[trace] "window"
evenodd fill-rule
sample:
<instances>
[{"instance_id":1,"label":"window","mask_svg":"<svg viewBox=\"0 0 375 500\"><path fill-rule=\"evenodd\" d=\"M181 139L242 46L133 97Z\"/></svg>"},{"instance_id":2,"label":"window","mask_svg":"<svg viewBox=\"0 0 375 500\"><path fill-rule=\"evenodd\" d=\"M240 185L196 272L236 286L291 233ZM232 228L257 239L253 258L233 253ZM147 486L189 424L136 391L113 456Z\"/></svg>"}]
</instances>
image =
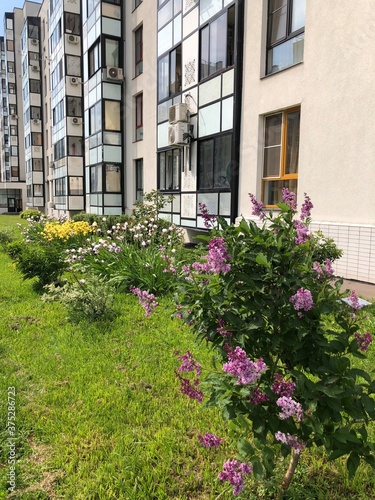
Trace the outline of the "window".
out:
<instances>
[{"instance_id":1,"label":"window","mask_svg":"<svg viewBox=\"0 0 375 500\"><path fill-rule=\"evenodd\" d=\"M136 30L134 34L135 52L135 76L137 76L143 72L143 25Z\"/></svg>"},{"instance_id":2,"label":"window","mask_svg":"<svg viewBox=\"0 0 375 500\"><path fill-rule=\"evenodd\" d=\"M134 0L134 9L136 9L142 2L142 0Z\"/></svg>"},{"instance_id":3,"label":"window","mask_svg":"<svg viewBox=\"0 0 375 500\"><path fill-rule=\"evenodd\" d=\"M34 197L43 197L43 185L41 184L34 184L33 187L34 193Z\"/></svg>"},{"instance_id":4,"label":"window","mask_svg":"<svg viewBox=\"0 0 375 500\"><path fill-rule=\"evenodd\" d=\"M81 97L77 97L67 96L67 116L80 117L82 117L82 99Z\"/></svg>"},{"instance_id":5,"label":"window","mask_svg":"<svg viewBox=\"0 0 375 500\"><path fill-rule=\"evenodd\" d=\"M268 22L267 45L267 74L271 74L278 71L300 62L303 60L304 44L304 35L306 0L269 0L268 7Z\"/></svg>"},{"instance_id":6,"label":"window","mask_svg":"<svg viewBox=\"0 0 375 500\"><path fill-rule=\"evenodd\" d=\"M271 115L265 117L264 163L263 170L263 201L266 206L273 206L282 201L282 188L285 187L292 191L296 192L298 175L299 149L300 121L300 109L298 108Z\"/></svg>"},{"instance_id":7,"label":"window","mask_svg":"<svg viewBox=\"0 0 375 500\"><path fill-rule=\"evenodd\" d=\"M182 80L181 44L168 54L159 60L158 67L158 95L159 101L177 93L181 92Z\"/></svg>"},{"instance_id":8,"label":"window","mask_svg":"<svg viewBox=\"0 0 375 500\"><path fill-rule=\"evenodd\" d=\"M17 126L15 125L11 125L10 128L10 135L12 136L16 136L18 135Z\"/></svg>"},{"instance_id":9,"label":"window","mask_svg":"<svg viewBox=\"0 0 375 500\"><path fill-rule=\"evenodd\" d=\"M226 12L202 29L200 33L200 79L204 79L221 70L234 65L234 43L235 21L235 7L233 6L226 11Z\"/></svg>"},{"instance_id":10,"label":"window","mask_svg":"<svg viewBox=\"0 0 375 500\"><path fill-rule=\"evenodd\" d=\"M65 143L63 138L56 143L54 145L54 159L57 160L58 160L64 157L65 155Z\"/></svg>"},{"instance_id":11,"label":"window","mask_svg":"<svg viewBox=\"0 0 375 500\"><path fill-rule=\"evenodd\" d=\"M81 76L81 58L77 56L70 55L66 55L66 74L72 76Z\"/></svg>"},{"instance_id":12,"label":"window","mask_svg":"<svg viewBox=\"0 0 375 500\"><path fill-rule=\"evenodd\" d=\"M93 106L89 109L89 134L92 135L100 131L102 127L101 105L101 101L98 102L98 103Z\"/></svg>"},{"instance_id":13,"label":"window","mask_svg":"<svg viewBox=\"0 0 375 500\"><path fill-rule=\"evenodd\" d=\"M30 113L31 119L41 119L41 108L39 107L31 106L30 109Z\"/></svg>"},{"instance_id":14,"label":"window","mask_svg":"<svg viewBox=\"0 0 375 500\"><path fill-rule=\"evenodd\" d=\"M19 167L17 166L12 166L11 169L11 174L12 178L18 178L19 176Z\"/></svg>"},{"instance_id":15,"label":"window","mask_svg":"<svg viewBox=\"0 0 375 500\"><path fill-rule=\"evenodd\" d=\"M41 146L42 144L42 133L38 132L32 132L31 135L31 145L34 146Z\"/></svg>"},{"instance_id":16,"label":"window","mask_svg":"<svg viewBox=\"0 0 375 500\"><path fill-rule=\"evenodd\" d=\"M106 188L106 192L110 192L117 193L121 192L121 173L119 164L105 164L105 176Z\"/></svg>"},{"instance_id":17,"label":"window","mask_svg":"<svg viewBox=\"0 0 375 500\"><path fill-rule=\"evenodd\" d=\"M63 64L62 57L52 73L52 90L56 87L63 77Z\"/></svg>"},{"instance_id":18,"label":"window","mask_svg":"<svg viewBox=\"0 0 375 500\"><path fill-rule=\"evenodd\" d=\"M199 142L198 156L198 168L199 172L198 187L200 189L230 189L230 171L232 152L232 134L221 135L213 138L205 140Z\"/></svg>"},{"instance_id":19,"label":"window","mask_svg":"<svg viewBox=\"0 0 375 500\"><path fill-rule=\"evenodd\" d=\"M119 41L114 39L106 38L105 41L105 65L111 67L118 67L120 66L119 53Z\"/></svg>"},{"instance_id":20,"label":"window","mask_svg":"<svg viewBox=\"0 0 375 500\"><path fill-rule=\"evenodd\" d=\"M30 79L30 93L34 93L39 94L41 93L41 84L40 80L36 80Z\"/></svg>"},{"instance_id":21,"label":"window","mask_svg":"<svg viewBox=\"0 0 375 500\"><path fill-rule=\"evenodd\" d=\"M39 39L39 27L38 25L34 25L29 22L28 29L28 37L32 39Z\"/></svg>"},{"instance_id":22,"label":"window","mask_svg":"<svg viewBox=\"0 0 375 500\"><path fill-rule=\"evenodd\" d=\"M36 158L32 159L32 170L35 171L43 171L43 164L42 159L34 159Z\"/></svg>"},{"instance_id":23,"label":"window","mask_svg":"<svg viewBox=\"0 0 375 500\"><path fill-rule=\"evenodd\" d=\"M88 52L89 62L89 77L93 76L94 73L100 69L101 65L100 43L101 42L98 42L90 48Z\"/></svg>"},{"instance_id":24,"label":"window","mask_svg":"<svg viewBox=\"0 0 375 500\"><path fill-rule=\"evenodd\" d=\"M55 189L55 196L65 196L66 194L66 178L64 177L59 178L55 179L54 183Z\"/></svg>"},{"instance_id":25,"label":"window","mask_svg":"<svg viewBox=\"0 0 375 500\"><path fill-rule=\"evenodd\" d=\"M84 194L83 191L83 177L75 177L71 176L70 178L69 176L69 194L72 196L79 196Z\"/></svg>"},{"instance_id":26,"label":"window","mask_svg":"<svg viewBox=\"0 0 375 500\"><path fill-rule=\"evenodd\" d=\"M18 156L18 147L16 146L11 146L11 156L16 157Z\"/></svg>"},{"instance_id":27,"label":"window","mask_svg":"<svg viewBox=\"0 0 375 500\"><path fill-rule=\"evenodd\" d=\"M80 31L81 25L80 20L80 16L81 15L68 12L65 12L65 31L66 33L70 33L76 35L81 35Z\"/></svg>"},{"instance_id":28,"label":"window","mask_svg":"<svg viewBox=\"0 0 375 500\"><path fill-rule=\"evenodd\" d=\"M96 165L92 167L91 168L90 191L91 193L102 192L102 165Z\"/></svg>"},{"instance_id":29,"label":"window","mask_svg":"<svg viewBox=\"0 0 375 500\"><path fill-rule=\"evenodd\" d=\"M8 17L6 17L6 29L9 30L13 30L13 19Z\"/></svg>"},{"instance_id":30,"label":"window","mask_svg":"<svg viewBox=\"0 0 375 500\"><path fill-rule=\"evenodd\" d=\"M120 101L116 101L104 100L104 130L120 131L121 129Z\"/></svg>"},{"instance_id":31,"label":"window","mask_svg":"<svg viewBox=\"0 0 375 500\"><path fill-rule=\"evenodd\" d=\"M51 53L53 52L55 48L61 37L61 19L60 19L57 24L51 35L50 39L51 49Z\"/></svg>"},{"instance_id":32,"label":"window","mask_svg":"<svg viewBox=\"0 0 375 500\"><path fill-rule=\"evenodd\" d=\"M16 88L15 83L9 83L8 86L8 90L9 94L15 94L16 92Z\"/></svg>"},{"instance_id":33,"label":"window","mask_svg":"<svg viewBox=\"0 0 375 500\"><path fill-rule=\"evenodd\" d=\"M136 123L135 138L136 141L143 140L143 94L141 93L135 97L135 112L136 116L135 123Z\"/></svg>"},{"instance_id":34,"label":"window","mask_svg":"<svg viewBox=\"0 0 375 500\"><path fill-rule=\"evenodd\" d=\"M83 141L82 137L74 136L69 136L68 139L68 156L82 156L83 154Z\"/></svg>"},{"instance_id":35,"label":"window","mask_svg":"<svg viewBox=\"0 0 375 500\"><path fill-rule=\"evenodd\" d=\"M9 40L6 41L7 46L7 50L9 51L13 51L14 49L14 42L15 41L7 39Z\"/></svg>"},{"instance_id":36,"label":"window","mask_svg":"<svg viewBox=\"0 0 375 500\"><path fill-rule=\"evenodd\" d=\"M64 100L62 99L55 107L52 111L53 123L53 125L55 125L61 121L64 117Z\"/></svg>"},{"instance_id":37,"label":"window","mask_svg":"<svg viewBox=\"0 0 375 500\"><path fill-rule=\"evenodd\" d=\"M15 63L12 61L8 61L7 65L8 69L8 73L14 73L15 71Z\"/></svg>"},{"instance_id":38,"label":"window","mask_svg":"<svg viewBox=\"0 0 375 500\"><path fill-rule=\"evenodd\" d=\"M159 184L159 188L161 191L168 190L178 190L180 185L180 181L181 149L172 149L174 150L169 150L159 153L158 158Z\"/></svg>"},{"instance_id":39,"label":"window","mask_svg":"<svg viewBox=\"0 0 375 500\"><path fill-rule=\"evenodd\" d=\"M136 161L135 159L135 164L136 192L136 200L140 202L144 201L143 200L144 185L143 176L143 159L138 159Z\"/></svg>"}]
</instances>

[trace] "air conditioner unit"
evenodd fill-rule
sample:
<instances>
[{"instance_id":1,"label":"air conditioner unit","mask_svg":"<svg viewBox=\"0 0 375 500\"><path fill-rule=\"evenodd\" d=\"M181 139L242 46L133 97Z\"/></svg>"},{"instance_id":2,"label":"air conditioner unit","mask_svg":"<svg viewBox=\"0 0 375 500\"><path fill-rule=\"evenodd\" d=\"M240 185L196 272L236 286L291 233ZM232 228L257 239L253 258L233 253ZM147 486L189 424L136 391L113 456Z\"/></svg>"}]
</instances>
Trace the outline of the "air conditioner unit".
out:
<instances>
[{"instance_id":1,"label":"air conditioner unit","mask_svg":"<svg viewBox=\"0 0 375 500\"><path fill-rule=\"evenodd\" d=\"M68 35L68 39L69 43L76 44L80 43L79 42L79 37L74 35Z\"/></svg>"},{"instance_id":2,"label":"air conditioner unit","mask_svg":"<svg viewBox=\"0 0 375 500\"><path fill-rule=\"evenodd\" d=\"M169 119L169 123L172 124L179 122L188 122L189 120L189 114L188 107L186 103L179 103L169 107L168 113Z\"/></svg>"},{"instance_id":3,"label":"air conditioner unit","mask_svg":"<svg viewBox=\"0 0 375 500\"><path fill-rule=\"evenodd\" d=\"M73 85L79 85L81 82L80 78L76 77L71 77L70 79L70 83Z\"/></svg>"},{"instance_id":4,"label":"air conditioner unit","mask_svg":"<svg viewBox=\"0 0 375 500\"><path fill-rule=\"evenodd\" d=\"M39 44L39 40L37 39L31 39L31 44L33 45L37 45Z\"/></svg>"},{"instance_id":5,"label":"air conditioner unit","mask_svg":"<svg viewBox=\"0 0 375 500\"><path fill-rule=\"evenodd\" d=\"M82 118L78 117L73 117L71 120L72 124L77 125L81 125L82 123Z\"/></svg>"},{"instance_id":6,"label":"air conditioner unit","mask_svg":"<svg viewBox=\"0 0 375 500\"><path fill-rule=\"evenodd\" d=\"M122 68L114 67L107 67L106 71L107 75L107 79L112 80L123 80L123 70Z\"/></svg>"},{"instance_id":7,"label":"air conditioner unit","mask_svg":"<svg viewBox=\"0 0 375 500\"><path fill-rule=\"evenodd\" d=\"M52 160L49 165L50 168L54 168L55 166L55 164Z\"/></svg>"},{"instance_id":8,"label":"air conditioner unit","mask_svg":"<svg viewBox=\"0 0 375 500\"><path fill-rule=\"evenodd\" d=\"M168 127L168 146L183 146L187 144L189 135L188 130L188 123L184 122L180 122L173 124Z\"/></svg>"},{"instance_id":9,"label":"air conditioner unit","mask_svg":"<svg viewBox=\"0 0 375 500\"><path fill-rule=\"evenodd\" d=\"M55 203L50 201L49 201L47 205L49 209L54 209L55 207Z\"/></svg>"},{"instance_id":10,"label":"air conditioner unit","mask_svg":"<svg viewBox=\"0 0 375 500\"><path fill-rule=\"evenodd\" d=\"M12 114L11 113L10 118L15 120L19 117L15 114Z\"/></svg>"},{"instance_id":11,"label":"air conditioner unit","mask_svg":"<svg viewBox=\"0 0 375 500\"><path fill-rule=\"evenodd\" d=\"M33 119L33 123L36 125L39 125L40 121L40 119Z\"/></svg>"},{"instance_id":12,"label":"air conditioner unit","mask_svg":"<svg viewBox=\"0 0 375 500\"><path fill-rule=\"evenodd\" d=\"M37 65L33 65L32 67L32 71L35 72L39 72L40 70L40 69Z\"/></svg>"}]
</instances>

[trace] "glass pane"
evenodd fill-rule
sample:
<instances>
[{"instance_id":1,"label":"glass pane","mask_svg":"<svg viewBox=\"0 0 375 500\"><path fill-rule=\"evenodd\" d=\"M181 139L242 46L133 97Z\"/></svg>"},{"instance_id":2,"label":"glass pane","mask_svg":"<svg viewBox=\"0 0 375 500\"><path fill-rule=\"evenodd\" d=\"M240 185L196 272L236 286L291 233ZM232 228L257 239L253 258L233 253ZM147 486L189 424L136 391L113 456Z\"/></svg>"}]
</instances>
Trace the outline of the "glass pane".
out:
<instances>
[{"instance_id":1,"label":"glass pane","mask_svg":"<svg viewBox=\"0 0 375 500\"><path fill-rule=\"evenodd\" d=\"M280 177L280 162L281 146L273 146L268 148L265 148L264 153L264 170L263 177Z\"/></svg>"},{"instance_id":2,"label":"glass pane","mask_svg":"<svg viewBox=\"0 0 375 500\"><path fill-rule=\"evenodd\" d=\"M69 177L69 191L70 195L74 196L75 195L83 195L83 177Z\"/></svg>"},{"instance_id":3,"label":"glass pane","mask_svg":"<svg viewBox=\"0 0 375 500\"><path fill-rule=\"evenodd\" d=\"M226 67L226 51L227 45L226 41L227 37L227 17L225 13L210 25L210 50L209 73L210 75Z\"/></svg>"},{"instance_id":4,"label":"glass pane","mask_svg":"<svg viewBox=\"0 0 375 500\"><path fill-rule=\"evenodd\" d=\"M212 188L213 186L213 172L214 150L214 140L208 140L200 143L199 148L199 189Z\"/></svg>"},{"instance_id":5,"label":"glass pane","mask_svg":"<svg viewBox=\"0 0 375 500\"><path fill-rule=\"evenodd\" d=\"M205 78L210 75L209 74L209 28L208 26L202 30L201 33L201 52L200 73L200 77L201 79Z\"/></svg>"},{"instance_id":6,"label":"glass pane","mask_svg":"<svg viewBox=\"0 0 375 500\"><path fill-rule=\"evenodd\" d=\"M106 57L106 65L108 66L119 67L119 46L118 41L114 40L106 39L105 43Z\"/></svg>"},{"instance_id":7,"label":"glass pane","mask_svg":"<svg viewBox=\"0 0 375 500\"><path fill-rule=\"evenodd\" d=\"M292 16L292 20L291 31L292 33L297 30L303 28L305 25L306 4L306 0L293 0Z\"/></svg>"},{"instance_id":8,"label":"glass pane","mask_svg":"<svg viewBox=\"0 0 375 500\"><path fill-rule=\"evenodd\" d=\"M265 181L263 188L263 201L265 205L275 205L282 202L282 188L285 187L292 191L296 193L297 191L297 180L290 180L288 181Z\"/></svg>"},{"instance_id":9,"label":"glass pane","mask_svg":"<svg viewBox=\"0 0 375 500\"><path fill-rule=\"evenodd\" d=\"M161 100L169 96L169 56L165 56L164 58L159 61L158 68L158 92L159 94L158 99Z\"/></svg>"},{"instance_id":10,"label":"glass pane","mask_svg":"<svg viewBox=\"0 0 375 500\"><path fill-rule=\"evenodd\" d=\"M170 150L166 152L166 189L169 190L173 189L173 160L172 151Z\"/></svg>"},{"instance_id":11,"label":"glass pane","mask_svg":"<svg viewBox=\"0 0 375 500\"><path fill-rule=\"evenodd\" d=\"M265 146L281 145L282 118L282 114L281 113L266 117L265 126Z\"/></svg>"},{"instance_id":12,"label":"glass pane","mask_svg":"<svg viewBox=\"0 0 375 500\"><path fill-rule=\"evenodd\" d=\"M288 67L292 65L300 62L303 60L304 44L304 33L303 33L281 44L270 50L268 52L267 74L270 74Z\"/></svg>"},{"instance_id":13,"label":"glass pane","mask_svg":"<svg viewBox=\"0 0 375 500\"><path fill-rule=\"evenodd\" d=\"M118 165L106 165L106 191L109 192L120 192L121 190L120 183L121 185L120 178L121 180L120 166Z\"/></svg>"},{"instance_id":14,"label":"glass pane","mask_svg":"<svg viewBox=\"0 0 375 500\"><path fill-rule=\"evenodd\" d=\"M216 139L215 144L214 172L214 188L230 188L230 177L231 157L231 153L232 135L227 135Z\"/></svg>"},{"instance_id":15,"label":"glass pane","mask_svg":"<svg viewBox=\"0 0 375 500\"><path fill-rule=\"evenodd\" d=\"M180 163L180 151L173 150L173 189L179 189L179 183Z\"/></svg>"},{"instance_id":16,"label":"glass pane","mask_svg":"<svg viewBox=\"0 0 375 500\"><path fill-rule=\"evenodd\" d=\"M161 153L159 156L159 172L160 186L160 190L164 190L166 189L165 176L165 153Z\"/></svg>"},{"instance_id":17,"label":"glass pane","mask_svg":"<svg viewBox=\"0 0 375 500\"><path fill-rule=\"evenodd\" d=\"M299 146L300 124L300 113L298 110L297 112L289 113L287 116L287 139L286 162L286 173L289 174L298 172Z\"/></svg>"},{"instance_id":18,"label":"glass pane","mask_svg":"<svg viewBox=\"0 0 375 500\"><path fill-rule=\"evenodd\" d=\"M167 4L162 8L160 10L158 13L158 30L168 22L170 21L173 16L173 5L172 0L169 0Z\"/></svg>"},{"instance_id":19,"label":"glass pane","mask_svg":"<svg viewBox=\"0 0 375 500\"><path fill-rule=\"evenodd\" d=\"M272 45L278 41L286 37L287 33L287 8L286 1L284 1L282 6L275 10L269 13L268 26L268 45Z\"/></svg>"},{"instance_id":20,"label":"glass pane","mask_svg":"<svg viewBox=\"0 0 375 500\"><path fill-rule=\"evenodd\" d=\"M105 101L105 130L121 130L120 115L120 102L116 101Z\"/></svg>"}]
</instances>

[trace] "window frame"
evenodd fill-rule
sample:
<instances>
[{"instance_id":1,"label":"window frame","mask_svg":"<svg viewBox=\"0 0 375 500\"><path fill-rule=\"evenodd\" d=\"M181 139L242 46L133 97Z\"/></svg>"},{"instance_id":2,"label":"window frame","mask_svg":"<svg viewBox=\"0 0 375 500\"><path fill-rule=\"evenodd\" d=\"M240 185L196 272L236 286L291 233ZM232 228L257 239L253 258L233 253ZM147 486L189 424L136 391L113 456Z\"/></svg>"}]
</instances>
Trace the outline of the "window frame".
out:
<instances>
[{"instance_id":1,"label":"window frame","mask_svg":"<svg viewBox=\"0 0 375 500\"><path fill-rule=\"evenodd\" d=\"M140 93L135 96L135 142L137 142L143 140L143 93Z\"/></svg>"},{"instance_id":2,"label":"window frame","mask_svg":"<svg viewBox=\"0 0 375 500\"><path fill-rule=\"evenodd\" d=\"M139 158L135 160L135 197L136 201L143 202L144 190L144 175L143 162L143 158Z\"/></svg>"},{"instance_id":3,"label":"window frame","mask_svg":"<svg viewBox=\"0 0 375 500\"><path fill-rule=\"evenodd\" d=\"M178 95L182 93L182 46L181 42L169 51L163 55L158 59L157 68L157 85L158 103L169 99ZM161 63L166 59L168 59L168 67L166 83L162 97L160 97L161 92L161 82L165 79L160 78L161 70ZM175 68L174 76L172 81L172 69ZM179 75L177 71L179 67L181 74ZM167 95L164 94L167 89ZM173 86L175 86L172 92ZM179 87L178 84L178 79L179 81Z\"/></svg>"},{"instance_id":4,"label":"window frame","mask_svg":"<svg viewBox=\"0 0 375 500\"><path fill-rule=\"evenodd\" d=\"M277 182L285 184L289 181L295 181L296 185L298 185L299 155L300 133L300 123L299 121L298 148L298 152L297 171L294 173L286 173L286 162L288 150L287 146L288 126L288 115L299 112L299 120L301 120L301 106L295 106L295 107L268 114L263 117L264 121L263 146L262 178L262 194L261 198L264 203L265 201L265 186L266 182ZM282 118L280 146L280 159L279 176L273 175L265 176L265 161L266 157L265 152L267 147L266 144L266 122L267 118L281 114ZM277 208L277 204L265 204L265 208Z\"/></svg>"},{"instance_id":5,"label":"window frame","mask_svg":"<svg viewBox=\"0 0 375 500\"><path fill-rule=\"evenodd\" d=\"M172 149L166 149L158 153L157 158L157 166L158 170L157 174L158 180L158 189L163 192L172 192L170 191L178 192L180 191L181 181L181 173L183 162L183 152L182 148L174 148ZM167 186L167 182L168 180L167 175L168 171L167 166L167 155L171 156L172 163L171 168L172 175L171 180L170 186ZM177 183L173 175L174 171L173 161L175 155L179 155L179 161L178 176ZM165 158L164 163L164 174L163 185L161 179L161 172L160 168L161 158L164 154Z\"/></svg>"},{"instance_id":6,"label":"window frame","mask_svg":"<svg viewBox=\"0 0 375 500\"><path fill-rule=\"evenodd\" d=\"M215 180L217 177L215 171L217 172L218 168L217 164L215 162L215 152L218 147L217 142L222 139L228 137L230 145L230 157L229 164L231 164L233 155L233 131L225 131L218 134L212 136L208 136L203 138L198 141L197 150L197 184L199 192L230 192L230 179L226 178L229 185L221 186L215 185ZM212 183L211 187L203 187L201 181L202 170L201 163L201 146L203 143L213 141L213 153L212 178Z\"/></svg>"},{"instance_id":7,"label":"window frame","mask_svg":"<svg viewBox=\"0 0 375 500\"><path fill-rule=\"evenodd\" d=\"M136 77L143 73L143 25L140 25L134 32L134 71L135 77ZM138 41L137 39L137 34L140 34L139 39Z\"/></svg>"}]
</instances>

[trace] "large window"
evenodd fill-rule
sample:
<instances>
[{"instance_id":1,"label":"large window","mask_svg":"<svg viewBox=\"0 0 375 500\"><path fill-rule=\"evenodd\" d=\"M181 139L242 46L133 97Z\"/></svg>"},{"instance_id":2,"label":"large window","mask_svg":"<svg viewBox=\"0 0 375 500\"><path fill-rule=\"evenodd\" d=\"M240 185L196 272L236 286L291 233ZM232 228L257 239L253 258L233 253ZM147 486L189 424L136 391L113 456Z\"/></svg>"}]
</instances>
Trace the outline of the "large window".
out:
<instances>
[{"instance_id":1,"label":"large window","mask_svg":"<svg viewBox=\"0 0 375 500\"><path fill-rule=\"evenodd\" d=\"M92 135L98 132L102 129L102 118L101 105L101 101L97 103L89 109L89 134Z\"/></svg>"},{"instance_id":2,"label":"large window","mask_svg":"<svg viewBox=\"0 0 375 500\"><path fill-rule=\"evenodd\" d=\"M285 187L295 192L297 188L299 153L300 121L300 108L293 109L271 115L265 117L264 163L263 170L263 201L266 206L273 206L282 201L282 188Z\"/></svg>"},{"instance_id":3,"label":"large window","mask_svg":"<svg viewBox=\"0 0 375 500\"><path fill-rule=\"evenodd\" d=\"M208 77L215 73L228 67L234 65L234 45L235 23L235 7L233 6L226 11L226 12L204 27L200 33L200 78L203 79Z\"/></svg>"},{"instance_id":4,"label":"large window","mask_svg":"<svg viewBox=\"0 0 375 500\"><path fill-rule=\"evenodd\" d=\"M159 60L158 67L158 97L159 101L177 93L181 92L182 84L182 74L181 51L181 45Z\"/></svg>"},{"instance_id":5,"label":"large window","mask_svg":"<svg viewBox=\"0 0 375 500\"><path fill-rule=\"evenodd\" d=\"M137 76L143 72L143 25L136 30L134 34L135 54L135 76Z\"/></svg>"},{"instance_id":6,"label":"large window","mask_svg":"<svg viewBox=\"0 0 375 500\"><path fill-rule=\"evenodd\" d=\"M120 164L105 164L105 173L106 193L117 193L121 192L121 177Z\"/></svg>"},{"instance_id":7,"label":"large window","mask_svg":"<svg viewBox=\"0 0 375 500\"><path fill-rule=\"evenodd\" d=\"M100 43L99 41L96 43L90 48L88 52L89 64L89 77L93 76L93 74L101 68L101 60L100 47Z\"/></svg>"},{"instance_id":8,"label":"large window","mask_svg":"<svg viewBox=\"0 0 375 500\"><path fill-rule=\"evenodd\" d=\"M76 35L80 35L81 33L81 27L80 16L81 15L68 12L65 12L65 31L66 33L70 33Z\"/></svg>"},{"instance_id":9,"label":"large window","mask_svg":"<svg viewBox=\"0 0 375 500\"><path fill-rule=\"evenodd\" d=\"M83 156L83 141L82 137L74 136L70 136L67 138L68 142L68 156Z\"/></svg>"},{"instance_id":10,"label":"large window","mask_svg":"<svg viewBox=\"0 0 375 500\"><path fill-rule=\"evenodd\" d=\"M116 39L106 38L105 41L105 65L108 67L119 67L120 65L119 42L120 41Z\"/></svg>"},{"instance_id":11,"label":"large window","mask_svg":"<svg viewBox=\"0 0 375 500\"><path fill-rule=\"evenodd\" d=\"M70 176L69 179L69 194L72 196L79 196L84 194L83 189L83 177L75 176Z\"/></svg>"},{"instance_id":12,"label":"large window","mask_svg":"<svg viewBox=\"0 0 375 500\"><path fill-rule=\"evenodd\" d=\"M121 105L120 101L116 101L104 100L104 129L112 131L121 131L121 112L120 114Z\"/></svg>"},{"instance_id":13,"label":"large window","mask_svg":"<svg viewBox=\"0 0 375 500\"><path fill-rule=\"evenodd\" d=\"M159 184L159 188L161 191L170 190L179 190L180 188L181 155L181 149L174 149L161 152L158 156Z\"/></svg>"},{"instance_id":14,"label":"large window","mask_svg":"<svg viewBox=\"0 0 375 500\"><path fill-rule=\"evenodd\" d=\"M80 97L67 96L66 98L67 112L67 116L80 117L82 117L82 98Z\"/></svg>"},{"instance_id":15,"label":"large window","mask_svg":"<svg viewBox=\"0 0 375 500\"><path fill-rule=\"evenodd\" d=\"M66 177L63 177L55 179L54 184L55 192L55 196L65 196L66 194Z\"/></svg>"},{"instance_id":16,"label":"large window","mask_svg":"<svg viewBox=\"0 0 375 500\"><path fill-rule=\"evenodd\" d=\"M199 142L199 155L198 159L199 179L198 189L230 189L230 174L232 150L232 134L226 134L221 136L217 136L213 138L204 140Z\"/></svg>"},{"instance_id":17,"label":"large window","mask_svg":"<svg viewBox=\"0 0 375 500\"><path fill-rule=\"evenodd\" d=\"M138 141L143 139L143 94L141 93L135 97L135 112L136 116L135 125L136 123L135 137L136 141Z\"/></svg>"},{"instance_id":18,"label":"large window","mask_svg":"<svg viewBox=\"0 0 375 500\"><path fill-rule=\"evenodd\" d=\"M300 62L303 60L304 44L304 36L306 0L269 0L268 7L268 22L267 45L267 74L273 73Z\"/></svg>"}]
</instances>

